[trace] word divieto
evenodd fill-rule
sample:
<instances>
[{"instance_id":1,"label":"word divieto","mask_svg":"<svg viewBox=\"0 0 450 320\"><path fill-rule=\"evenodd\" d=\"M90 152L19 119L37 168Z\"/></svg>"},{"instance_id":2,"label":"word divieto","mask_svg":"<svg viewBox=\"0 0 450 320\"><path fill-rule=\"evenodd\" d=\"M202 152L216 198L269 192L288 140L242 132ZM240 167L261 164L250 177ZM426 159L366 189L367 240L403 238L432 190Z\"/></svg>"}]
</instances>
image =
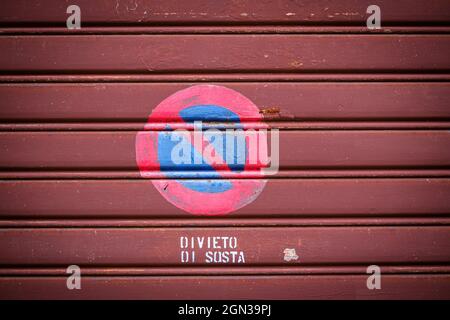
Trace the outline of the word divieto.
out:
<instances>
[{"instance_id":1,"label":"word divieto","mask_svg":"<svg viewBox=\"0 0 450 320\"><path fill-rule=\"evenodd\" d=\"M245 263L245 255L243 251L237 250L238 244L237 237L223 236L210 236L206 237L204 236L188 237L184 236L180 238L180 247L182 250L180 254L182 264L183 263L193 263L197 262L202 263Z\"/></svg>"}]
</instances>

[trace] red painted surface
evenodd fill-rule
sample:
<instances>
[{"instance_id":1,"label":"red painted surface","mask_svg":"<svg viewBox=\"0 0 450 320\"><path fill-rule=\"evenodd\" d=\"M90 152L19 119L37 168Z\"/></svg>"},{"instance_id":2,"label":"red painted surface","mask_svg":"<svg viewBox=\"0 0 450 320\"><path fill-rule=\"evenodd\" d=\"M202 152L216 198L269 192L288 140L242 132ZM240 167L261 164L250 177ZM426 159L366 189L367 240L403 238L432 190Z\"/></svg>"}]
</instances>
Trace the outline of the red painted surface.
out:
<instances>
[{"instance_id":1,"label":"red painted surface","mask_svg":"<svg viewBox=\"0 0 450 320\"><path fill-rule=\"evenodd\" d=\"M399 122L429 125L450 119L450 109L447 104L450 93L450 84L445 82L402 82L393 84L384 82L324 82L316 83L302 82L222 83L218 84L237 91L247 97L260 108L265 120L275 125L277 121L292 121L292 125L317 122L328 122L335 127L346 121L352 121L351 126L355 126L362 122L379 122L392 129L392 122ZM0 117L3 126L10 121L17 127L25 123L34 124L33 128L52 129L50 125L65 121L64 126L59 126L57 130L66 130L74 124L91 125L92 129L100 130L110 123L109 128L140 130L147 119L151 110L167 97L191 84L179 83L44 83L4 84L0 85L1 102ZM134 127L124 126L131 123Z\"/></svg>"},{"instance_id":2,"label":"red painted surface","mask_svg":"<svg viewBox=\"0 0 450 320\"><path fill-rule=\"evenodd\" d=\"M369 31L366 27L368 1L227 1L218 3L207 0L177 1L131 1L81 0L76 3L82 8L82 30L70 31L65 28L66 1L1 1L0 6L0 207L0 299L93 299L97 298L150 299L450 299L450 36L450 5L447 0L425 1L377 1L382 11L382 30ZM176 92L200 84L224 86L248 98L260 111L242 114L242 121L248 129L262 125L280 129L280 172L268 178L263 192L251 203L225 216L213 217L194 216L167 202L153 186L168 180L155 166L147 168L145 180L136 164L135 139L139 131L162 131L161 120L176 127L177 119L157 104ZM236 237L235 263L204 260L208 253L231 251L223 248L182 248L182 237L209 237ZM72 263L82 268L82 290L67 290L65 269ZM382 267L382 290L368 290L366 268L373 263ZM222 177L238 184L261 184L261 176L248 171L237 179L222 172ZM181 251L196 251L196 261L181 261ZM295 249L299 259L285 261L284 249ZM157 122L146 123L150 114L156 114Z\"/></svg>"},{"instance_id":3,"label":"red painted surface","mask_svg":"<svg viewBox=\"0 0 450 320\"><path fill-rule=\"evenodd\" d=\"M388 168L392 169L439 168L447 168L450 164L450 130L352 130L308 131L280 131L280 169L309 169ZM3 154L0 160L0 166L12 170L39 169L41 177L45 177L48 171L57 170L136 170L135 147L136 132L123 132L106 131L102 132L0 132L0 150Z\"/></svg>"},{"instance_id":4,"label":"red painted surface","mask_svg":"<svg viewBox=\"0 0 450 320\"><path fill-rule=\"evenodd\" d=\"M252 204L237 211L233 216L239 217L304 218L330 218L399 217L400 222L408 217L424 218L437 216L443 218L447 216L450 209L450 182L448 178L364 178L276 179L270 180L262 194ZM129 220L146 218L151 219L167 219L176 218L173 224L181 218L194 218L166 202L154 188L150 180L139 179L137 174L134 180L99 180L93 179L69 180L8 180L0 181L0 214L2 219L25 218L41 220L45 218L54 219L92 218L107 219L106 223L113 223L110 219L119 218ZM202 223L219 223L219 220L202 219ZM323 201L331 196L333 201ZM145 222L137 220L137 224ZM23 219L18 224L24 223Z\"/></svg>"},{"instance_id":5,"label":"red painted surface","mask_svg":"<svg viewBox=\"0 0 450 320\"><path fill-rule=\"evenodd\" d=\"M366 290L366 275L286 276L205 276L133 277L119 276L85 277L84 288L79 291L69 291L65 286L66 277L0 277L0 298L17 299L97 299L101 297L105 299L198 299L209 300L213 292L215 299L231 300L240 299L329 299L337 300L346 299L402 299L406 297L410 299L450 299L450 278L448 274L438 275L385 275L384 290L383 296L376 291Z\"/></svg>"}]
</instances>

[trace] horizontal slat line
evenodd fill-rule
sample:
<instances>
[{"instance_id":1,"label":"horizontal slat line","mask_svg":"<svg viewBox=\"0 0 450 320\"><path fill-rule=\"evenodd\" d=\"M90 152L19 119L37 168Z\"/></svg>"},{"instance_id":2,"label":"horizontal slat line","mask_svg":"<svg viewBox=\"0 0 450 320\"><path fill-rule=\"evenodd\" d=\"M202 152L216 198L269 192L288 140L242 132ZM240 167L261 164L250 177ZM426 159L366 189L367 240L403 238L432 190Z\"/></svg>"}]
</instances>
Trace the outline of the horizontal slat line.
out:
<instances>
[{"instance_id":1,"label":"horizontal slat line","mask_svg":"<svg viewBox=\"0 0 450 320\"><path fill-rule=\"evenodd\" d=\"M450 178L423 178L405 179L375 178L353 179L314 179L307 179L276 179L268 181L262 193L254 202L233 214L228 218L241 217L280 218L323 217L346 216L355 218L373 216L378 217L382 216L399 218L404 216L415 217L448 215L450 211ZM4 219L14 219L27 218L55 220L64 219L148 219L195 218L167 202L155 188L151 179L120 180L80 180L0 180L0 216Z\"/></svg>"},{"instance_id":2,"label":"horizontal slat line","mask_svg":"<svg viewBox=\"0 0 450 320\"><path fill-rule=\"evenodd\" d=\"M245 278L237 276L153 277L87 277L83 283L83 290L67 290L65 283L68 277L0 277L0 299L153 299L187 299L191 300L202 299L221 299L225 300L248 299L359 299L450 299L450 275L386 275L383 282L383 290L368 290L366 284L367 276L347 276L343 275L327 276L322 275L310 276L279 276L246 276ZM327 287L326 293L322 291L323 286Z\"/></svg>"},{"instance_id":3,"label":"horizontal slat line","mask_svg":"<svg viewBox=\"0 0 450 320\"><path fill-rule=\"evenodd\" d=\"M264 74L254 73L200 74L129 74L125 75L121 74L111 75L99 74L79 75L59 75L55 74L39 75L35 74L19 75L0 75L0 83L97 83L101 82L108 83L149 83L162 82L166 83L179 82L209 82L213 81L232 82L353 82L403 82L407 81L412 82L450 82L450 73L433 74L421 73L406 73L398 72L394 74L376 74L372 73L362 74L338 74L334 73L312 74L303 73L299 74L291 73Z\"/></svg>"},{"instance_id":4,"label":"horizontal slat line","mask_svg":"<svg viewBox=\"0 0 450 320\"><path fill-rule=\"evenodd\" d=\"M237 227L167 228L54 228L0 229L0 266L58 266L71 264L97 266L184 266L222 264L218 261L207 263L207 251L218 252L230 251L243 252L245 266L259 265L264 266L286 265L283 252L287 248L295 248L300 258L295 261L290 261L290 265L312 264L317 265L352 264L421 264L426 263L441 264L450 262L450 226L434 226L358 227ZM202 249L197 241L189 250L195 250L197 258L188 264L181 263L181 255L180 237L194 238L198 236L205 237ZM209 247L207 237L237 237L236 247L231 249L228 244L225 249L221 241L217 242L218 248ZM226 264L235 265L240 263L228 260Z\"/></svg>"},{"instance_id":5,"label":"horizontal slat line","mask_svg":"<svg viewBox=\"0 0 450 320\"><path fill-rule=\"evenodd\" d=\"M64 228L54 227L35 228L31 227L15 228L2 227L0 231L6 233L21 235L27 233L31 236L35 231L37 235L40 233L46 236L54 232L64 231L68 237L84 233L90 236L97 236L97 231L101 231L104 237L108 237L110 233L114 233L118 235L136 232L136 236L148 237L152 237L151 233L166 233L174 235L179 241L178 232L187 232L181 236L196 237L198 232L206 232L199 236L214 237L210 233L218 232L222 235L222 230L227 233L231 232L236 237L242 236L247 237L253 241L258 241L259 237L251 237L252 235L248 234L249 230L265 233L275 237L279 236L278 231L287 232L288 234L280 236L280 239L288 239L291 234L296 236L302 232L315 236L314 232L319 231L343 232L345 236L354 232L360 235L372 235L372 232L379 232L382 234L394 231L404 232L407 234L413 232L430 232L430 234L441 234L446 235L450 228L449 226L408 226L398 225L395 229L391 229L389 225L385 226L381 225L367 226L266 226L235 226L229 225L217 227L218 226L197 226L148 227L141 226L135 227L109 227L99 228L95 226L81 227L77 226ZM209 216L204 219L221 219L216 216ZM181 248L178 241L173 248L177 249ZM443 237L443 243L447 246L447 239ZM10 241L5 236L4 240ZM168 239L158 239L162 241ZM220 250L211 248L210 250ZM404 263L400 261L395 263ZM348 262L351 264L356 262ZM146 245L142 242L141 245Z\"/></svg>"},{"instance_id":6,"label":"horizontal slat line","mask_svg":"<svg viewBox=\"0 0 450 320\"><path fill-rule=\"evenodd\" d=\"M217 275L333 275L337 274L356 275L360 274L367 275L367 266L338 266L310 266L270 267L257 266L253 267L222 267L218 266L214 267L167 267L163 268L147 267L125 267L103 268L82 267L82 276L153 276L157 275L162 276ZM450 273L450 266L446 265L380 265L382 274L414 274L418 275L433 274L446 274ZM34 268L31 266L23 268L0 268L0 277L9 276L67 276L66 268Z\"/></svg>"},{"instance_id":7,"label":"horizontal slat line","mask_svg":"<svg viewBox=\"0 0 450 320\"><path fill-rule=\"evenodd\" d=\"M238 218L216 218L200 219L190 218L162 219L158 218L149 220L145 219L88 219L62 220L34 219L26 220L23 218L17 219L11 214L11 220L2 219L9 215L5 213L0 221L0 228L87 228L91 227L100 228L156 227L232 227L236 226L257 227L266 227L275 226L279 227L308 226L312 227L329 226L339 226L343 227L350 226L441 226L450 225L450 218L443 215L434 217L418 217L415 215L398 217L391 217L383 216L375 217L365 214L360 214L361 218L354 218L343 215L327 218L308 217L296 218L246 218L241 216ZM448 214L450 217L450 210Z\"/></svg>"},{"instance_id":8,"label":"horizontal slat line","mask_svg":"<svg viewBox=\"0 0 450 320\"><path fill-rule=\"evenodd\" d=\"M67 290L66 284L67 276L55 277L0 277L0 299L153 299L201 300L216 299L224 300L255 299L357 299L450 299L450 275L431 274L427 275L399 275L387 274L382 277L382 290L367 290L367 275L288 275L256 276L252 275L240 276L150 276L132 277L116 276L85 276L82 281L82 290Z\"/></svg>"},{"instance_id":9,"label":"horizontal slat line","mask_svg":"<svg viewBox=\"0 0 450 320\"><path fill-rule=\"evenodd\" d=\"M450 177L450 169L386 169L388 170L372 169L358 170L352 169L330 170L317 170L313 169L295 170L291 170L283 169L274 176L265 176L264 179L275 180L301 178L299 179L312 178L319 178L323 179L332 178L341 178L345 179L350 178L394 178L398 179L421 178L441 178ZM31 179L35 180L72 179L87 179L91 180L100 179L143 179L137 170L101 170L93 170L85 171L79 170L63 171L59 170L49 171L20 171L7 169L7 171L0 170L0 179L11 180L26 180ZM147 178L156 179L169 179L164 175L159 172L148 172ZM252 179L256 178L261 179L261 173L253 173L239 175L239 179ZM194 172L189 179L205 179L205 177L199 178ZM186 176L186 171L179 174ZM226 171L222 175L227 176Z\"/></svg>"},{"instance_id":10,"label":"horizontal slat line","mask_svg":"<svg viewBox=\"0 0 450 320\"><path fill-rule=\"evenodd\" d=\"M378 72L396 73L401 72L426 72L448 73L450 69L448 54L450 50L450 35L380 35L371 35L238 35L173 35L169 37L162 35L106 35L102 36L74 35L68 38L63 36L0 36L1 59L0 66L4 73L34 72L39 73L67 73L67 71L83 73L111 72L122 73L145 73L158 72L162 73L241 72L241 71L262 73L271 72L323 72L327 73ZM204 54L204 49L208 47L208 55Z\"/></svg>"},{"instance_id":11,"label":"horizontal slat line","mask_svg":"<svg viewBox=\"0 0 450 320\"><path fill-rule=\"evenodd\" d=\"M83 20L84 25L95 24L111 25L124 24L203 24L207 23L236 24L290 23L319 24L323 23L334 24L364 24L368 16L367 9L373 2L367 1L354 1L348 0L330 3L329 1L320 0L300 5L294 2L288 1L265 2L257 3L253 1L240 1L239 5L232 1L223 1L213 4L209 1L201 0L192 0L187 3L180 3L179 1L167 0L117 2L113 1L96 1L81 0L77 2L83 13ZM394 2L387 0L379 0L376 4L380 6L383 16L383 23L442 23L447 24L450 18L448 2L444 0L428 1L415 1L414 6L408 0L398 0ZM9 25L30 23L39 24L55 24L64 25L66 17L67 3L55 0L49 0L44 3L39 2L31 3L25 0L3 1L0 7L0 23Z\"/></svg>"},{"instance_id":12,"label":"horizontal slat line","mask_svg":"<svg viewBox=\"0 0 450 320\"><path fill-rule=\"evenodd\" d=\"M383 24L382 29L371 30L364 26L319 26L297 25L266 25L262 26L250 25L241 26L237 25L206 26L202 25L194 26L138 26L123 27L117 26L98 27L84 26L80 29L74 29L70 30L65 27L0 27L0 35L77 35L81 34L98 35L111 35L125 34L129 35L144 34L152 35L153 34L226 34L230 33L247 34L350 34L446 34L450 33L450 26L415 26L389 25Z\"/></svg>"},{"instance_id":13,"label":"horizontal slat line","mask_svg":"<svg viewBox=\"0 0 450 320\"><path fill-rule=\"evenodd\" d=\"M280 170L286 169L360 169L446 169L450 164L450 130L422 131L380 131L376 130L348 131L304 131L279 131ZM59 170L63 171L78 170L138 170L136 166L136 137L146 140L151 133L147 131L133 132L119 132L104 131L98 132L0 132L0 168L4 170L40 170L44 171ZM157 167L144 168L152 174ZM200 168L193 165L189 171L194 172ZM177 171L176 167L165 169Z\"/></svg>"},{"instance_id":14,"label":"horizontal slat line","mask_svg":"<svg viewBox=\"0 0 450 320\"><path fill-rule=\"evenodd\" d=\"M337 122L343 125L347 122L356 125L360 122L378 124L382 121L394 124L400 122L415 123L430 120L430 124L446 122L450 121L450 109L448 105L450 94L450 83L417 82L379 83L350 82L336 83L325 82L315 83L269 82L259 83L215 83L240 92L258 106L265 122L270 122L274 125L285 123L289 125L332 125ZM142 128L153 108L170 95L194 84L174 83L75 83L71 84L53 83L31 83L11 84L2 83L0 87L1 104L0 113L0 121L8 125L14 124L29 125L33 123L43 122L55 125L60 122L70 128L72 122L78 125L87 125L110 126L117 122L128 125L137 125ZM159 121L176 121L171 117ZM255 119L243 118L241 122Z\"/></svg>"},{"instance_id":15,"label":"horizontal slat line","mask_svg":"<svg viewBox=\"0 0 450 320\"><path fill-rule=\"evenodd\" d=\"M259 129L270 128L284 130L382 130L433 130L450 129L450 121L437 121L433 120L413 121L380 121L376 122L370 121L365 121L311 122L304 121L298 122L292 122L266 121L264 125L260 123L240 122L246 124L248 129ZM93 122L84 122L50 123L41 122L37 123L0 123L0 131L25 131L30 132L53 131L133 131L142 130L144 124L140 123L133 123L115 122L111 123ZM169 123L159 124L155 123L146 125L147 130L165 130L167 125L172 129L183 129L187 130L192 129L185 125L174 123ZM213 128L234 128L235 125L223 123L219 125L210 125L203 123L204 127Z\"/></svg>"}]
</instances>

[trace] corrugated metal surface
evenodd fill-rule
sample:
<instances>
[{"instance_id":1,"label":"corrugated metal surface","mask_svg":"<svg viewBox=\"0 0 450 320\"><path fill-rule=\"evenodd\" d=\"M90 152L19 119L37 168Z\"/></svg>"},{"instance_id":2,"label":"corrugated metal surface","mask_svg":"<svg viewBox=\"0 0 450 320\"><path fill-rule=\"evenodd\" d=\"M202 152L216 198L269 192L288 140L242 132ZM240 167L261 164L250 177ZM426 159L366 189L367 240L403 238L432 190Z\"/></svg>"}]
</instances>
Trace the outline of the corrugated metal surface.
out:
<instances>
[{"instance_id":1,"label":"corrugated metal surface","mask_svg":"<svg viewBox=\"0 0 450 320\"><path fill-rule=\"evenodd\" d=\"M0 243L0 298L154 298L166 299L315 298L326 299L421 298L450 299L450 3L446 0L424 1L376 1L382 12L382 30L369 31L366 27L368 1L222 1L76 1L82 12L82 29L65 29L67 1L15 1L0 2ZM151 183L166 177L153 167L143 180L136 164L135 140L154 108L169 95L202 82L231 88L254 102L269 127L280 129L280 171L269 178L263 192L250 204L226 216L210 217L191 215L169 203ZM180 259L180 237L186 237L195 243L216 237L237 237L236 257L243 251L246 260L210 263L206 259L184 264ZM82 268L82 290L66 289L66 267L75 264ZM368 290L366 268L373 264L382 267L382 289ZM176 118L169 116L145 127L151 130L164 130L167 123L176 124ZM284 261L285 248L295 248L299 260ZM261 177L248 174L231 181L252 181ZM208 249L196 248L197 256L205 255ZM240 120L257 125L250 116Z\"/></svg>"}]
</instances>

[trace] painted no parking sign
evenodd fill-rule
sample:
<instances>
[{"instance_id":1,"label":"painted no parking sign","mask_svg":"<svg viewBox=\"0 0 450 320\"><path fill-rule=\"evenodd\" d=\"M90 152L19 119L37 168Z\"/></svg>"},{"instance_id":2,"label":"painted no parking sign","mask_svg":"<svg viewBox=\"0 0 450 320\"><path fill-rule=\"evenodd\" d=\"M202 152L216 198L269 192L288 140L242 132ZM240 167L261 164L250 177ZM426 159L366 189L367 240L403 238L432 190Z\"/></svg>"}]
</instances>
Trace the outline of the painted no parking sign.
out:
<instances>
[{"instance_id":1,"label":"painted no parking sign","mask_svg":"<svg viewBox=\"0 0 450 320\"><path fill-rule=\"evenodd\" d=\"M255 200L262 191L266 183L258 168L262 166L260 159L255 159L254 154L267 153L267 137L265 132L252 132L251 127L266 128L257 106L243 95L231 89L222 86L208 85L197 85L177 92L162 101L152 112L143 131L139 132L136 137L136 157L142 178L154 178L157 171L163 179L153 179L152 183L165 199L177 207L192 214L203 215L223 215L243 207ZM206 130L210 125L216 129ZM251 143L256 140L258 144ZM248 179L250 173L252 178ZM256 150L258 145L260 150Z\"/></svg>"}]
</instances>

